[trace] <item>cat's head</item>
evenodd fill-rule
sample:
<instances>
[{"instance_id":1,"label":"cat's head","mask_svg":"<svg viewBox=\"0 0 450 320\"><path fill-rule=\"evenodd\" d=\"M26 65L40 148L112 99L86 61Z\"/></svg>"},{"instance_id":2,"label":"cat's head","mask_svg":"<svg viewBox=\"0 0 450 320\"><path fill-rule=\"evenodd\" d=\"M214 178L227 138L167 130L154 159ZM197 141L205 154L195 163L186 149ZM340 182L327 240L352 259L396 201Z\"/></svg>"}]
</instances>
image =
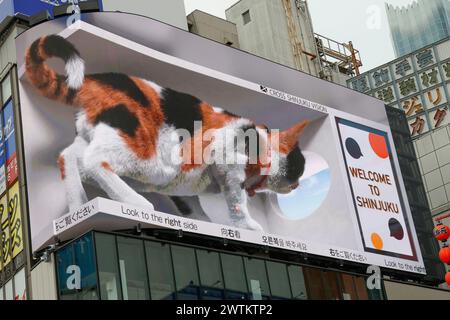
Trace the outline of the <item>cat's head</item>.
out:
<instances>
[{"instance_id":1,"label":"cat's head","mask_svg":"<svg viewBox=\"0 0 450 320\"><path fill-rule=\"evenodd\" d=\"M274 192L282 194L287 194L296 189L299 185L299 178L303 175L305 167L305 158L303 155L299 146L299 140L302 133L309 123L309 121L303 121L284 131L280 131L278 141L274 144L272 141L272 163L277 160L277 168L271 171L267 179L267 183L266 188Z\"/></svg>"}]
</instances>

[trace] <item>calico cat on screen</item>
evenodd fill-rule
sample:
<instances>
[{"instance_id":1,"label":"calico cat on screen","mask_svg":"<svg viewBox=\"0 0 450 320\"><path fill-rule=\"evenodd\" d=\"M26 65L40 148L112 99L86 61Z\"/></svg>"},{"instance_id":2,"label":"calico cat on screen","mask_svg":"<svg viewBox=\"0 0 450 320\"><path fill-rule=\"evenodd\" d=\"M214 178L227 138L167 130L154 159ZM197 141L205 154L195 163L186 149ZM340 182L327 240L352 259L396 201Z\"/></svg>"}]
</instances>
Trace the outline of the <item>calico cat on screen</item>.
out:
<instances>
[{"instance_id":1,"label":"calico cat on screen","mask_svg":"<svg viewBox=\"0 0 450 320\"><path fill-rule=\"evenodd\" d=\"M264 126L257 126L251 121L215 107L188 94L162 87L153 82L119 73L85 74L85 65L79 53L72 43L57 35L50 35L36 40L26 51L26 71L29 81L44 96L79 109L76 119L77 134L73 143L61 152L58 163L65 186L70 211L74 210L88 201L82 182L93 182L106 192L112 200L142 206L153 206L139 192L155 192L173 197L174 202L182 211L184 206L178 197L199 195L211 193L221 193L225 197L231 221L235 227L262 230L261 226L250 216L247 204L248 196L252 196L257 192L289 193L298 187L300 178L304 171L305 161L298 144L299 136L309 122L303 121L280 133L277 144L273 144ZM270 175L262 172L268 167L261 162L249 163L248 148L231 148L237 158L244 158L244 162L228 164L217 161L192 162L194 152L184 152L185 148L199 147L194 142L199 138L198 130L194 124L197 120L201 125L202 132L209 130L218 133L223 131L232 132L254 130L265 149L263 154L270 154L271 162L277 161L277 171L271 170ZM51 57L64 59L66 75L61 75L44 63ZM201 142L199 146L203 150L220 141L214 139L208 143ZM181 128L192 138L180 139L178 132Z\"/></svg>"}]
</instances>

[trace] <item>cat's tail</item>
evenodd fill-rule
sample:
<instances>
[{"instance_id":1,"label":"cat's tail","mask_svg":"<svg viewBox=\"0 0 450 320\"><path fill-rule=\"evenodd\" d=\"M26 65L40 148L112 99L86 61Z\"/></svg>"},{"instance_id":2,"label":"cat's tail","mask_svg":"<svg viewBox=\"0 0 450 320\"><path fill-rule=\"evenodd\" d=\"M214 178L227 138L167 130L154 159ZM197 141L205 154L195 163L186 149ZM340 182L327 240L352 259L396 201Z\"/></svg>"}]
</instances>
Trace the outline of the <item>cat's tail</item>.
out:
<instances>
[{"instance_id":1,"label":"cat's tail","mask_svg":"<svg viewBox=\"0 0 450 320\"><path fill-rule=\"evenodd\" d=\"M72 43L60 36L56 35L51 35L37 39L29 48L26 53L26 73L31 83L45 96L49 98L70 103L83 84L84 80L84 76L85 64L79 53ZM66 75L60 75L44 62L51 57L56 57L62 59L65 63L65 69Z\"/></svg>"}]
</instances>

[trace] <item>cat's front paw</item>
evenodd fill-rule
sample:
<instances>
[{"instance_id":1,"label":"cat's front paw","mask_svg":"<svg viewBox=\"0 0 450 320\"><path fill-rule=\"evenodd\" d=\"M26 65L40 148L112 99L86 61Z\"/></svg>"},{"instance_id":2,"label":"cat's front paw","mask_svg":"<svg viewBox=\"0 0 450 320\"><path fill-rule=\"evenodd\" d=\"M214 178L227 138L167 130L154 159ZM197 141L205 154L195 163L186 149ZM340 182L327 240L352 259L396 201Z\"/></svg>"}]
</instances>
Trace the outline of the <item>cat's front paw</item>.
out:
<instances>
[{"instance_id":1,"label":"cat's front paw","mask_svg":"<svg viewBox=\"0 0 450 320\"><path fill-rule=\"evenodd\" d=\"M263 232L264 230L260 224L254 220L250 220L246 223L248 223L249 229L257 231Z\"/></svg>"}]
</instances>

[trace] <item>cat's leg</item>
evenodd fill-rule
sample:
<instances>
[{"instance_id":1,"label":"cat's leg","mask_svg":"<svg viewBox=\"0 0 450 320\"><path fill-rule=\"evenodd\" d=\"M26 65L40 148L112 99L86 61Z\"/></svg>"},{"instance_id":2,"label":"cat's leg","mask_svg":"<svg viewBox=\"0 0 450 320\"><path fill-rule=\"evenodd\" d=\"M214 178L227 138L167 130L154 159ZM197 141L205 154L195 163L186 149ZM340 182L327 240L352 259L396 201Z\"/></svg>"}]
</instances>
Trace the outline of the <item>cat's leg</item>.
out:
<instances>
[{"instance_id":1,"label":"cat's leg","mask_svg":"<svg viewBox=\"0 0 450 320\"><path fill-rule=\"evenodd\" d=\"M81 175L81 163L84 152L88 144L83 138L77 136L72 144L64 150L61 153L58 160L58 164L61 172L61 177L64 181L66 191L66 195L70 211L73 211L88 201L82 182Z\"/></svg>"},{"instance_id":2,"label":"cat's leg","mask_svg":"<svg viewBox=\"0 0 450 320\"><path fill-rule=\"evenodd\" d=\"M88 176L96 181L99 185L108 195L110 199L126 203L147 207L154 207L146 198L139 194L124 182L113 170L109 165L107 161L95 162L85 158L85 169Z\"/></svg>"},{"instance_id":3,"label":"cat's leg","mask_svg":"<svg viewBox=\"0 0 450 320\"><path fill-rule=\"evenodd\" d=\"M123 172L125 167L130 166L130 158L129 151L123 148L121 140L116 131L106 126L99 125L92 140L86 150L83 159L84 171L86 175L96 181L99 185L108 195L110 199L135 205L154 208L148 200L133 189L124 181L120 177L116 172L116 170ZM132 167L126 170L133 170Z\"/></svg>"},{"instance_id":4,"label":"cat's leg","mask_svg":"<svg viewBox=\"0 0 450 320\"><path fill-rule=\"evenodd\" d=\"M242 185L245 180L245 170L240 166L218 166L218 169L215 175L221 187L222 192L225 197L228 207L230 215L230 218L234 226L241 228L262 231L264 231L260 224L253 219L250 214L248 208L248 200L246 191L242 187Z\"/></svg>"},{"instance_id":5,"label":"cat's leg","mask_svg":"<svg viewBox=\"0 0 450 320\"><path fill-rule=\"evenodd\" d=\"M262 226L252 218L249 212L248 208L248 204L246 191L238 186L234 186L228 185L225 189L224 193L230 213L230 217L236 227L242 228L246 228L254 230L263 231Z\"/></svg>"}]
</instances>

